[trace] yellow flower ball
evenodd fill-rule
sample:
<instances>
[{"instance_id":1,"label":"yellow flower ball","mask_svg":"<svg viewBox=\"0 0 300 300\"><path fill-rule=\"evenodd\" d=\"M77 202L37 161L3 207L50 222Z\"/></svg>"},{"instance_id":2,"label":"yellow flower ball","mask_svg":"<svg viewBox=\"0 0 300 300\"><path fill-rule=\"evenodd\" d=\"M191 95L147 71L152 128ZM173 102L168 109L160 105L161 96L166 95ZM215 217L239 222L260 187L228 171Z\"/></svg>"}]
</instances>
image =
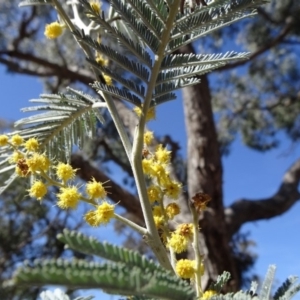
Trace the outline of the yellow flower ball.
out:
<instances>
[{"instance_id":1,"label":"yellow flower ball","mask_svg":"<svg viewBox=\"0 0 300 300\"><path fill-rule=\"evenodd\" d=\"M181 192L182 184L178 182L169 180L169 181L163 183L164 187L164 189L165 195L171 199L175 199L174 200L178 199Z\"/></svg>"},{"instance_id":2,"label":"yellow flower ball","mask_svg":"<svg viewBox=\"0 0 300 300\"><path fill-rule=\"evenodd\" d=\"M106 197L107 193L105 190L105 189L102 184L102 183L96 181L94 177L91 181L86 184L86 192L88 196L92 199L100 198L103 199Z\"/></svg>"},{"instance_id":3,"label":"yellow flower ball","mask_svg":"<svg viewBox=\"0 0 300 300\"><path fill-rule=\"evenodd\" d=\"M114 205L108 203L108 202L104 202L98 206L95 210L89 211L89 212L85 214L84 218L86 222L90 225L94 227L96 227L102 224L107 224L114 216Z\"/></svg>"},{"instance_id":4,"label":"yellow flower ball","mask_svg":"<svg viewBox=\"0 0 300 300\"><path fill-rule=\"evenodd\" d=\"M26 160L30 172L34 173L38 171L44 171L44 172L48 171L48 170L50 166L50 162L48 158L44 155L42 154L34 153L33 155Z\"/></svg>"},{"instance_id":5,"label":"yellow flower ball","mask_svg":"<svg viewBox=\"0 0 300 300\"><path fill-rule=\"evenodd\" d=\"M153 185L152 185L148 187L147 190L148 197L150 202L152 203L156 201L161 201L162 197L162 192L159 186Z\"/></svg>"},{"instance_id":6,"label":"yellow flower ball","mask_svg":"<svg viewBox=\"0 0 300 300\"><path fill-rule=\"evenodd\" d=\"M177 215L180 213L180 208L178 204L173 202L173 203L168 204L165 209L166 211L166 213L169 219L171 220Z\"/></svg>"},{"instance_id":7,"label":"yellow flower ball","mask_svg":"<svg viewBox=\"0 0 300 300\"><path fill-rule=\"evenodd\" d=\"M188 244L188 240L183 236L179 234L175 233L174 232L171 236L171 237L168 242L168 246L172 248L173 249L175 253L181 253L187 250Z\"/></svg>"},{"instance_id":8,"label":"yellow flower ball","mask_svg":"<svg viewBox=\"0 0 300 300\"><path fill-rule=\"evenodd\" d=\"M152 142L154 138L154 135L152 131L146 131L144 134L144 144L148 145L149 146Z\"/></svg>"},{"instance_id":9,"label":"yellow flower ball","mask_svg":"<svg viewBox=\"0 0 300 300\"><path fill-rule=\"evenodd\" d=\"M146 122L147 122L156 118L156 112L155 107L152 107L148 109L146 117ZM142 113L142 108L141 108L137 106L132 110L138 115L136 116L141 117Z\"/></svg>"},{"instance_id":10,"label":"yellow flower ball","mask_svg":"<svg viewBox=\"0 0 300 300\"><path fill-rule=\"evenodd\" d=\"M213 296L217 294L217 292L213 290L208 290L206 291L205 291L201 298L201 300L208 300Z\"/></svg>"},{"instance_id":11,"label":"yellow flower ball","mask_svg":"<svg viewBox=\"0 0 300 300\"><path fill-rule=\"evenodd\" d=\"M76 175L76 170L78 169L73 169L73 167L71 165L60 162L59 162L57 166L55 167L56 169L56 174L58 178L64 182L65 182L71 179L75 179L74 178Z\"/></svg>"},{"instance_id":12,"label":"yellow flower ball","mask_svg":"<svg viewBox=\"0 0 300 300\"><path fill-rule=\"evenodd\" d=\"M45 28L44 35L49 39L54 39L60 36L63 32L63 26L57 22L52 22L54 23L47 24Z\"/></svg>"},{"instance_id":13,"label":"yellow flower ball","mask_svg":"<svg viewBox=\"0 0 300 300\"><path fill-rule=\"evenodd\" d=\"M11 144L14 146L21 146L19 145L23 144L24 140L23 137L17 134L18 135L13 135L11 138Z\"/></svg>"},{"instance_id":14,"label":"yellow flower ball","mask_svg":"<svg viewBox=\"0 0 300 300\"><path fill-rule=\"evenodd\" d=\"M193 278L195 274L195 261L186 259L182 259L178 261L177 262L175 268L177 275L182 278L186 279Z\"/></svg>"},{"instance_id":15,"label":"yellow flower ball","mask_svg":"<svg viewBox=\"0 0 300 300\"><path fill-rule=\"evenodd\" d=\"M39 148L39 143L37 139L35 138L31 138L27 140L24 144L24 148L28 151L33 152L37 152Z\"/></svg>"},{"instance_id":16,"label":"yellow flower ball","mask_svg":"<svg viewBox=\"0 0 300 300\"><path fill-rule=\"evenodd\" d=\"M47 193L47 187L43 182L39 181L35 181L31 187L28 191L29 191L29 195L32 197L37 198L37 200L41 200Z\"/></svg>"},{"instance_id":17,"label":"yellow flower ball","mask_svg":"<svg viewBox=\"0 0 300 300\"><path fill-rule=\"evenodd\" d=\"M8 136L4 135L0 135L0 146L6 146L7 145L9 140Z\"/></svg>"},{"instance_id":18,"label":"yellow flower ball","mask_svg":"<svg viewBox=\"0 0 300 300\"><path fill-rule=\"evenodd\" d=\"M60 200L57 203L58 206L63 209L69 209L67 208L74 209L76 208L81 197L80 193L78 191L77 187L73 186L71 187L69 187L61 188L59 194L57 194L57 198Z\"/></svg>"},{"instance_id":19,"label":"yellow flower ball","mask_svg":"<svg viewBox=\"0 0 300 300\"><path fill-rule=\"evenodd\" d=\"M10 155L9 161L11 164L16 163L20 160L23 159L24 159L24 154L22 154L22 153L18 151L14 151L11 156Z\"/></svg>"},{"instance_id":20,"label":"yellow flower ball","mask_svg":"<svg viewBox=\"0 0 300 300\"><path fill-rule=\"evenodd\" d=\"M160 144L160 145L157 146L155 153L155 157L158 162L164 164L168 164L170 162L171 156L171 151L169 151Z\"/></svg>"},{"instance_id":21,"label":"yellow flower ball","mask_svg":"<svg viewBox=\"0 0 300 300\"><path fill-rule=\"evenodd\" d=\"M176 229L176 233L185 237L186 238L191 240L193 238L194 234L194 225L191 223L185 223L178 225L178 227Z\"/></svg>"},{"instance_id":22,"label":"yellow flower ball","mask_svg":"<svg viewBox=\"0 0 300 300\"><path fill-rule=\"evenodd\" d=\"M111 77L105 74L102 74L104 78L106 84L110 86L111 86L113 82Z\"/></svg>"}]
</instances>

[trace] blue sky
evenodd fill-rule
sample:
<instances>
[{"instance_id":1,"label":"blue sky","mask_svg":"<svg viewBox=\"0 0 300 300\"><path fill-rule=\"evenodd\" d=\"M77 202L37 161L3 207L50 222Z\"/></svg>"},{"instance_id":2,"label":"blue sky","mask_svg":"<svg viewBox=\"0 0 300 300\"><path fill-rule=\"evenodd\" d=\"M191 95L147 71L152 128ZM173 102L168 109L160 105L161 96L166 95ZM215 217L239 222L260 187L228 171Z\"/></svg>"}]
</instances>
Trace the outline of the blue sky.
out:
<instances>
[{"instance_id":1,"label":"blue sky","mask_svg":"<svg viewBox=\"0 0 300 300\"><path fill-rule=\"evenodd\" d=\"M237 140L233 145L230 155L223 159L224 169L224 194L225 204L229 204L238 199L243 198L255 199L272 196L277 189L286 170L300 155L300 150L299 146L292 147L291 142L283 136L281 146L277 149L263 154L246 148ZM259 256L252 272L264 276L269 264L277 264L276 280L280 283L290 275L300 275L300 261L299 254L300 246L298 233L300 226L300 206L298 202L290 211L283 215L273 219L245 224L241 231L250 231L250 238L256 242L256 246L251 249ZM42 91L42 86L37 78L17 75L6 74L4 68L0 65L0 100L1 106L0 119L15 120L27 116L20 112L20 108L30 106L28 99L37 98ZM159 134L170 134L185 147L185 133L182 101L180 99L159 106L157 120L150 126ZM89 234L96 235L96 231L91 230ZM109 296L104 297L100 299L114 299ZM299 295L293 299L300 299ZM185 149L181 151L185 155Z\"/></svg>"}]
</instances>

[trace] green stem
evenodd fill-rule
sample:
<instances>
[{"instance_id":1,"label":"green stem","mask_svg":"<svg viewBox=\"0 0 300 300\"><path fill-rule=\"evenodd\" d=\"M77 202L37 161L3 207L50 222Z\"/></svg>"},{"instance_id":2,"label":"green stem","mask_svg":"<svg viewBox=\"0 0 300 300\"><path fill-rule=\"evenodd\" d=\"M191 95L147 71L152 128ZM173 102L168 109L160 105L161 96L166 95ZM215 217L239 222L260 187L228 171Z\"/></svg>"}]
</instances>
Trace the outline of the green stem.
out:
<instances>
[{"instance_id":1,"label":"green stem","mask_svg":"<svg viewBox=\"0 0 300 300\"><path fill-rule=\"evenodd\" d=\"M108 109L110 113L116 127L124 147L129 160L131 159L132 146L127 133L112 99L109 95L100 92L100 94L103 98L107 104ZM58 0L52 0L57 11L60 16L68 27L71 32L74 32L76 29L74 25L60 4ZM85 53L86 57L92 60L93 56L88 46L83 43L75 38L80 47L83 51ZM98 82L102 82L101 76L102 76L96 68L92 66L93 71Z\"/></svg>"},{"instance_id":2,"label":"green stem","mask_svg":"<svg viewBox=\"0 0 300 300\"><path fill-rule=\"evenodd\" d=\"M137 232L144 236L145 235L147 234L147 230L144 228L133 222L128 219L121 216L117 214L114 214L115 218L121 222L128 226Z\"/></svg>"},{"instance_id":3,"label":"green stem","mask_svg":"<svg viewBox=\"0 0 300 300\"><path fill-rule=\"evenodd\" d=\"M195 281L195 285L197 297L197 299L202 296L203 292L201 285L202 261L202 257L200 251L200 246L198 230L199 225L198 222L198 214L195 209L194 207L190 206L190 207L192 214L193 219L194 231L192 246L195 254L196 268Z\"/></svg>"},{"instance_id":4,"label":"green stem","mask_svg":"<svg viewBox=\"0 0 300 300\"><path fill-rule=\"evenodd\" d=\"M146 226L148 233L145 240L152 249L160 263L167 269L172 270L172 266L169 259L165 248L159 237L154 221L151 206L148 198L142 166L142 157L143 139L147 113L150 106L153 91L154 91L157 78L169 39L170 35L178 10L180 0L174 0L174 2L170 8L169 15L166 22L166 26L161 36L161 43L155 57L154 64L151 70L151 76L147 87L147 91L143 105L143 110L134 138L132 153L132 164L133 172L137 187L138 194L141 202L141 206L145 220Z\"/></svg>"}]
</instances>

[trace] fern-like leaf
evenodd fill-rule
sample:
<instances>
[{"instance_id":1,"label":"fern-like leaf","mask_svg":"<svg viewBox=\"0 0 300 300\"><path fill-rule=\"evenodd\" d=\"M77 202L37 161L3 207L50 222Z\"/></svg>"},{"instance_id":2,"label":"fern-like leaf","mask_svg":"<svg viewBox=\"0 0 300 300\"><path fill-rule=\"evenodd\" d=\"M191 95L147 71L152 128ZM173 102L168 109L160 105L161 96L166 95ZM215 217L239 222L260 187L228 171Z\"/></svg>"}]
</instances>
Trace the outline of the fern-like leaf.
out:
<instances>
[{"instance_id":1,"label":"fern-like leaf","mask_svg":"<svg viewBox=\"0 0 300 300\"><path fill-rule=\"evenodd\" d=\"M75 250L86 254L99 256L99 257L115 262L120 262L125 264L128 266L136 266L142 269L147 269L152 271L159 270L162 272L166 271L152 261L141 255L137 252L121 247L116 246L106 242L101 243L94 238L86 236L82 234L75 231L68 231L66 228L61 235L60 233L57 238L64 243L69 247Z\"/></svg>"},{"instance_id":2,"label":"fern-like leaf","mask_svg":"<svg viewBox=\"0 0 300 300\"><path fill-rule=\"evenodd\" d=\"M221 290L228 281L229 280L231 276L229 272L224 271L221 275L218 276L216 282L212 284L211 285L209 289L211 289L217 292L218 293L220 293Z\"/></svg>"},{"instance_id":3,"label":"fern-like leaf","mask_svg":"<svg viewBox=\"0 0 300 300\"><path fill-rule=\"evenodd\" d=\"M274 278L276 269L275 265L270 265L267 271L267 273L262 284L261 289L259 294L259 298L262 299L269 299Z\"/></svg>"},{"instance_id":4,"label":"fern-like leaf","mask_svg":"<svg viewBox=\"0 0 300 300\"><path fill-rule=\"evenodd\" d=\"M76 31L72 33L80 40L96 50L96 51L105 55L112 61L114 62L126 71L130 72L136 76L141 80L145 82L147 82L149 77L149 70L141 64L138 63L132 60L127 58L126 56L119 53L113 49L100 43L99 43L88 36L84 35L84 33L79 31Z\"/></svg>"},{"instance_id":5,"label":"fern-like leaf","mask_svg":"<svg viewBox=\"0 0 300 300\"><path fill-rule=\"evenodd\" d=\"M148 296L160 299L185 300L193 300L195 295L192 288L184 281L172 275L155 271L154 272L136 267L129 267L121 263L115 264L105 263L101 264L88 262L81 260L72 261L56 260L45 260L41 261L37 261L32 265L26 265L18 270L13 278L16 285L35 285L39 286L46 285L63 285L72 288L100 288L109 293L123 295L127 295Z\"/></svg>"},{"instance_id":6,"label":"fern-like leaf","mask_svg":"<svg viewBox=\"0 0 300 300\"><path fill-rule=\"evenodd\" d=\"M62 160L69 160L73 145L81 147L86 137L93 138L96 134L97 117L101 122L105 122L102 116L98 111L93 108L93 104L100 101L75 90L69 89L73 94L59 95L42 94L40 99L32 100L30 102L41 103L44 105L30 107L22 109L23 112L39 112L41 113L19 120L14 125L21 128L9 134L11 135L19 134L26 139L33 137L37 138L40 144L41 150L45 150L50 157ZM1 156L9 156L9 148L5 148L0 151Z\"/></svg>"},{"instance_id":7,"label":"fern-like leaf","mask_svg":"<svg viewBox=\"0 0 300 300\"><path fill-rule=\"evenodd\" d=\"M159 47L160 43L160 39L157 37L155 35L145 24L138 19L137 19L133 9L123 2L124 1L118 0L112 0L111 3L114 8L122 18L130 27L134 34L138 35L141 40L155 53Z\"/></svg>"},{"instance_id":8,"label":"fern-like leaf","mask_svg":"<svg viewBox=\"0 0 300 300\"><path fill-rule=\"evenodd\" d=\"M114 86L110 86L100 83L101 82L97 82L93 84L93 86L94 88L103 92L104 93L112 95L116 97L117 99L124 100L133 104L140 107L141 105L141 100L136 96L125 89L120 89Z\"/></svg>"}]
</instances>

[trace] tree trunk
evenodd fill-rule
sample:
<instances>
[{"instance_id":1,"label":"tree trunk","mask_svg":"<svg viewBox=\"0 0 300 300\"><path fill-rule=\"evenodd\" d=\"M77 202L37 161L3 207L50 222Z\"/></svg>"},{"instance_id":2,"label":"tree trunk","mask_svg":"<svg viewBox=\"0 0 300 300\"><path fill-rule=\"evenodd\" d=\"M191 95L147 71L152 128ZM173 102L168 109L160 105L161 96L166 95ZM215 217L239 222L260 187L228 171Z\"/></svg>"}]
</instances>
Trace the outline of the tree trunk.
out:
<instances>
[{"instance_id":1,"label":"tree trunk","mask_svg":"<svg viewBox=\"0 0 300 300\"><path fill-rule=\"evenodd\" d=\"M183 89L183 97L184 111L187 135L187 172L188 177L187 182L189 199L199 192L207 193L211 198L207 211L199 218L200 229L201 249L205 257L205 261L206 273L204 277L204 284L207 285L211 280L215 280L218 274L227 271L231 273L231 289L235 290L239 288L240 279L230 246L230 242L231 236L227 235L224 214L222 184L222 166L221 157L213 115L208 78L206 75L200 77L202 83L192 86ZM178 51L183 54L190 53L195 53L192 45L188 45Z\"/></svg>"}]
</instances>

